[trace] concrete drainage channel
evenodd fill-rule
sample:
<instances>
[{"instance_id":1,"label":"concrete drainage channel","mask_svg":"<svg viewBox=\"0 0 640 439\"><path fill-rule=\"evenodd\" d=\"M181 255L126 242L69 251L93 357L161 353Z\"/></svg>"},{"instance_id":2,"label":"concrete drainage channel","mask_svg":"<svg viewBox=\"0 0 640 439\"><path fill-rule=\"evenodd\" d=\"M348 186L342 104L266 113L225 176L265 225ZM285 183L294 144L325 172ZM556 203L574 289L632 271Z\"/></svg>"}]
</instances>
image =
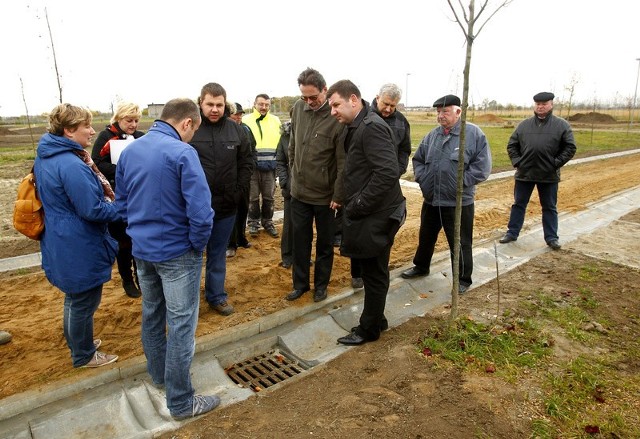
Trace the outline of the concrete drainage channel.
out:
<instances>
[{"instance_id":1,"label":"concrete drainage channel","mask_svg":"<svg viewBox=\"0 0 640 439\"><path fill-rule=\"evenodd\" d=\"M352 348L336 344L336 339L349 331L357 322L362 309L363 293L346 290L331 296L324 302L292 307L237 327L232 331L199 338L192 367L193 384L198 393L219 395L226 406L256 395L257 390L274 391L285 382L304 377L308 372ZM118 367L104 371L96 370L91 377L79 381L60 383L3 399L0 408L0 438L68 438L77 437L150 438L179 427L181 423L173 420L166 409L164 391L151 385L146 371L144 357L139 357L118 363ZM387 303L387 318L393 327L450 301L451 278L448 252L442 252L434 259L431 276L409 281L398 278L401 268L393 272ZM596 203L580 213L560 216L563 246L583 236L609 224L640 206L640 187ZM541 226L532 228L515 243L497 246L500 274L525 263L531 258L549 250L543 241ZM496 262L493 241L484 241L474 247L474 286L486 283L495 278Z\"/></svg>"}]
</instances>

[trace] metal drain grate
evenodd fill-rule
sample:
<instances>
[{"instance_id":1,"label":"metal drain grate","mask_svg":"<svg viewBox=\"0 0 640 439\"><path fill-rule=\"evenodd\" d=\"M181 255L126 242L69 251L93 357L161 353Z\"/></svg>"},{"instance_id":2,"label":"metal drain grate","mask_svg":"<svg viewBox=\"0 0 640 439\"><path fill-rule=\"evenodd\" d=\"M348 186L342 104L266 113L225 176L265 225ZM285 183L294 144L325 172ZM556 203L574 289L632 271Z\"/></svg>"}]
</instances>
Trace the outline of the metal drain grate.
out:
<instances>
[{"instance_id":1,"label":"metal drain grate","mask_svg":"<svg viewBox=\"0 0 640 439\"><path fill-rule=\"evenodd\" d=\"M257 392L279 383L300 373L306 370L296 360L292 360L283 353L278 350L274 350L268 352L232 365L225 370L228 376L237 384L243 387L248 387Z\"/></svg>"}]
</instances>

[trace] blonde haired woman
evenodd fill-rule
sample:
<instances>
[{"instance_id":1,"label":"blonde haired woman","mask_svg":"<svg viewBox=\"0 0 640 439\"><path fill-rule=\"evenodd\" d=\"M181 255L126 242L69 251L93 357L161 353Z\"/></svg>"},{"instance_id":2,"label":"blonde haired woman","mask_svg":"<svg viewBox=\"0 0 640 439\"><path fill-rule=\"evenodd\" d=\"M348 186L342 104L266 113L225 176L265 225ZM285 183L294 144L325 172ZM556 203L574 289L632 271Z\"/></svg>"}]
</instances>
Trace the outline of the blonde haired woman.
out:
<instances>
[{"instance_id":1,"label":"blonde haired woman","mask_svg":"<svg viewBox=\"0 0 640 439\"><path fill-rule=\"evenodd\" d=\"M100 132L94 144L91 156L98 168L106 177L115 191L115 184L116 164L112 163L110 140L123 140L130 137L138 138L145 134L137 129L142 114L138 104L126 102L119 105L106 128ZM132 245L130 237L126 233L127 223L120 221L109 223L109 232L119 243L117 258L118 271L122 280L122 284L126 294L132 298L139 298L141 294L137 280L135 260L132 255Z\"/></svg>"},{"instance_id":2,"label":"blonde haired woman","mask_svg":"<svg viewBox=\"0 0 640 439\"><path fill-rule=\"evenodd\" d=\"M108 181L97 168L85 148L90 147L92 138L95 132L91 125L93 115L87 109L69 104L60 104L53 109L49 116L48 132L39 141L34 167L39 194L45 211L45 228L41 242L42 266L49 281L65 294L63 320L64 335L71 353L74 367L97 367L112 363L119 357L97 351L101 341L93 339L94 314L100 304L103 284L110 280L118 243L108 234L107 223L120 219L114 200L114 193Z\"/></svg>"}]
</instances>

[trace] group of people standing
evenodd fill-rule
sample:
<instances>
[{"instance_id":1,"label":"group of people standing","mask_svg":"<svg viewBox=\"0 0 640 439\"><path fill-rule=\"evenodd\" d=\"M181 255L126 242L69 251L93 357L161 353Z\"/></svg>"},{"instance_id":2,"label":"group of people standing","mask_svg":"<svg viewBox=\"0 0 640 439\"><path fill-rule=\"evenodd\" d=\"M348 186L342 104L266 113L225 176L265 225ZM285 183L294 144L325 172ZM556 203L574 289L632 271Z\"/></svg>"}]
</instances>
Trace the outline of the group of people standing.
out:
<instances>
[{"instance_id":1,"label":"group of people standing","mask_svg":"<svg viewBox=\"0 0 640 439\"><path fill-rule=\"evenodd\" d=\"M360 280L364 288L364 307L357 326L336 341L349 346L377 340L388 325L384 312L389 284L389 258L394 239L406 216L406 203L398 180L407 167L411 149L409 122L396 110L402 93L394 84L385 84L371 104L364 100L356 84L345 79L328 87L320 72L308 67L297 77L301 95L284 125L270 111L270 97L257 94L252 113L247 115L239 104L228 104L226 90L217 82L204 85L196 102L186 98L171 99L145 135L136 129L142 112L135 104L122 105L94 144L91 156L86 150L95 134L90 110L68 104L58 105L50 114L48 132L40 140L34 168L45 213L45 230L41 243L43 269L50 282L64 292L64 333L75 367L98 367L115 362L118 356L98 351L103 341L93 338L93 317L116 259L126 295L142 298L142 343L152 384L166 389L167 407L174 418L183 419L208 412L221 403L217 395L196 395L188 373L194 353L203 260L205 251L205 297L211 308L223 316L234 312L224 288L228 250L250 245L244 234L246 217L250 235L256 235L261 227L272 237L280 236L272 221L276 173L284 196L285 217L281 243L283 268L292 267L292 291L284 298L293 302L311 290L310 266L315 223L316 247L313 282L313 301L325 301L333 264L336 212L342 211L340 253L351 259L352 280ZM424 196L418 247L412 268L402 273L406 279L427 275L439 230L444 229L451 248L460 132L460 98L448 94L434 102L439 125L422 140L413 158L415 176ZM558 248L556 203L558 170L575 154L575 143L567 123L551 115L552 104L537 105L533 122L520 124L507 147L516 171L516 196L508 233L500 242L514 241L525 217L522 211L535 184L541 194L546 241L554 250ZM475 186L490 176L492 155L486 138L479 127L468 123L464 155L464 183L461 233L460 294L472 285L472 244ZM133 139L114 161L112 157L114 142ZM534 171L542 165L548 173Z\"/></svg>"}]
</instances>

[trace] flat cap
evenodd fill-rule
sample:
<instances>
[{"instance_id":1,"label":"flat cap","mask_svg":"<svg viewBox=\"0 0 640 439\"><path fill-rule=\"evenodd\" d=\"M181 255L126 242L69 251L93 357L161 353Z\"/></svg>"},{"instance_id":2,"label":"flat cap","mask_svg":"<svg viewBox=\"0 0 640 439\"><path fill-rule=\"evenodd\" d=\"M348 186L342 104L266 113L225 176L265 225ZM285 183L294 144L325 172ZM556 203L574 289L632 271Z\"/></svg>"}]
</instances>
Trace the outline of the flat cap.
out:
<instances>
[{"instance_id":1,"label":"flat cap","mask_svg":"<svg viewBox=\"0 0 640 439\"><path fill-rule=\"evenodd\" d=\"M235 105L236 109L236 113L235 114L241 113L242 114L246 113L245 112L243 108L240 104L236 102Z\"/></svg>"},{"instance_id":2,"label":"flat cap","mask_svg":"<svg viewBox=\"0 0 640 439\"><path fill-rule=\"evenodd\" d=\"M460 106L461 104L460 98L454 95L450 94L440 98L433 103L433 107L441 107L452 106L452 105L456 106Z\"/></svg>"},{"instance_id":3,"label":"flat cap","mask_svg":"<svg viewBox=\"0 0 640 439\"><path fill-rule=\"evenodd\" d=\"M549 92L540 92L533 96L533 97L534 102L546 102L554 99L555 95L553 93Z\"/></svg>"}]
</instances>

